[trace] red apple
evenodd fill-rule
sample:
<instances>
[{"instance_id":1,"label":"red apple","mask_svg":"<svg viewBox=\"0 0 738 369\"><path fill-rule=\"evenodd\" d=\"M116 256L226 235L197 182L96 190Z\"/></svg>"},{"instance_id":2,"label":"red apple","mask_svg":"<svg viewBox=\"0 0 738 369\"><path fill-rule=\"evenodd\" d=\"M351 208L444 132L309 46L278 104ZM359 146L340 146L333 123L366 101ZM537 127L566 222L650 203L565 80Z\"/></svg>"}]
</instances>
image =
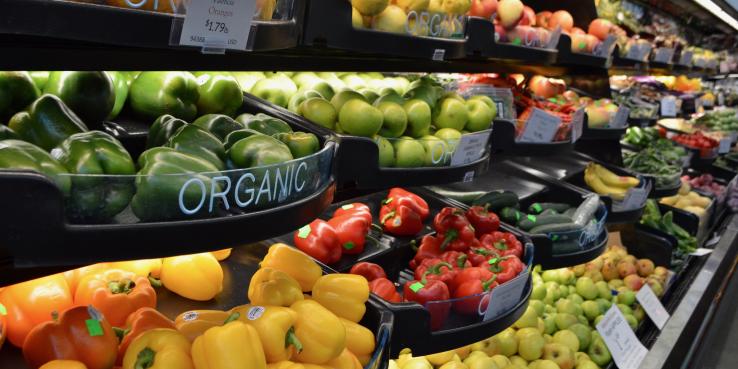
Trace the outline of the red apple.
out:
<instances>
[{"instance_id":1,"label":"red apple","mask_svg":"<svg viewBox=\"0 0 738 369\"><path fill-rule=\"evenodd\" d=\"M548 24L548 28L552 30L556 29L556 27L561 26L562 30L568 32L573 28L574 24L573 18L570 13L564 10L558 10L552 14L551 18Z\"/></svg>"},{"instance_id":2,"label":"red apple","mask_svg":"<svg viewBox=\"0 0 738 369\"><path fill-rule=\"evenodd\" d=\"M550 31L542 27L535 27L536 31L537 29L539 42L540 47L544 47L547 46L550 40L551 34L550 36Z\"/></svg>"},{"instance_id":3,"label":"red apple","mask_svg":"<svg viewBox=\"0 0 738 369\"><path fill-rule=\"evenodd\" d=\"M511 30L507 30L507 37L510 42L520 46L533 47L537 47L540 45L539 40L539 36L538 31L534 28L529 26L519 25Z\"/></svg>"},{"instance_id":4,"label":"red apple","mask_svg":"<svg viewBox=\"0 0 738 369\"><path fill-rule=\"evenodd\" d=\"M571 51L579 53L587 52L587 39L586 34L571 34Z\"/></svg>"},{"instance_id":5,"label":"red apple","mask_svg":"<svg viewBox=\"0 0 738 369\"><path fill-rule=\"evenodd\" d=\"M579 101L579 97L577 93L571 90L567 90L562 94L564 99L568 102L574 102Z\"/></svg>"},{"instance_id":6,"label":"red apple","mask_svg":"<svg viewBox=\"0 0 738 369\"><path fill-rule=\"evenodd\" d=\"M519 25L537 26L536 25L536 16L534 10L528 6L524 6L523 15L522 19L520 20Z\"/></svg>"},{"instance_id":7,"label":"red apple","mask_svg":"<svg viewBox=\"0 0 738 369\"><path fill-rule=\"evenodd\" d=\"M498 0L472 0L471 5L469 12L469 15L472 16L482 17L488 19L496 12L498 5Z\"/></svg>"},{"instance_id":8,"label":"red apple","mask_svg":"<svg viewBox=\"0 0 738 369\"><path fill-rule=\"evenodd\" d=\"M495 24L495 41L499 43L502 42L506 42L508 41L507 32L504 27L503 27L499 24Z\"/></svg>"},{"instance_id":9,"label":"red apple","mask_svg":"<svg viewBox=\"0 0 738 369\"><path fill-rule=\"evenodd\" d=\"M551 16L553 14L549 11L543 11L536 14L536 24L540 26L548 28L548 24Z\"/></svg>"},{"instance_id":10,"label":"red apple","mask_svg":"<svg viewBox=\"0 0 738 369\"><path fill-rule=\"evenodd\" d=\"M574 27L570 30L572 31L569 31L570 35L577 34L586 34L586 32L580 28L576 27Z\"/></svg>"},{"instance_id":11,"label":"red apple","mask_svg":"<svg viewBox=\"0 0 738 369\"><path fill-rule=\"evenodd\" d=\"M601 42L598 38L592 35L588 34L585 35L587 47L587 52L592 53Z\"/></svg>"},{"instance_id":12,"label":"red apple","mask_svg":"<svg viewBox=\"0 0 738 369\"><path fill-rule=\"evenodd\" d=\"M518 25L519 22L523 16L524 11L524 7L523 3L519 0L500 0L498 3L497 16L499 19L501 25L506 29L511 29Z\"/></svg>"},{"instance_id":13,"label":"red apple","mask_svg":"<svg viewBox=\"0 0 738 369\"><path fill-rule=\"evenodd\" d=\"M546 99L551 98L563 93L566 89L565 83L561 80L557 79L549 78L537 75L531 78L528 84L529 88L534 95L541 97Z\"/></svg>"},{"instance_id":14,"label":"red apple","mask_svg":"<svg viewBox=\"0 0 738 369\"><path fill-rule=\"evenodd\" d=\"M606 19L599 18L594 20L589 24L588 33L595 36L600 40L603 41L607 38L607 36L613 32L613 23Z\"/></svg>"}]
</instances>

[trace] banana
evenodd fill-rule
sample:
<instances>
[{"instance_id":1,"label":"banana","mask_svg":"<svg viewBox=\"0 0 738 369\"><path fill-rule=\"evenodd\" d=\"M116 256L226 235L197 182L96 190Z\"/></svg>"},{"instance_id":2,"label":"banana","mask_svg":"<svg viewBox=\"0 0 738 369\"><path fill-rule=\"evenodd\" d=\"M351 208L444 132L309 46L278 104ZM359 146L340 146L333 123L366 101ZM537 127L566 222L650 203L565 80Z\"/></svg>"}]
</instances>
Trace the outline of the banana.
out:
<instances>
[{"instance_id":1,"label":"banana","mask_svg":"<svg viewBox=\"0 0 738 369\"><path fill-rule=\"evenodd\" d=\"M639 180L637 178L626 176L619 176L600 165L595 163L590 163L587 165L593 167L595 173L602 181L602 182L611 187L618 187L622 188L627 189L637 186L639 184Z\"/></svg>"},{"instance_id":2,"label":"banana","mask_svg":"<svg viewBox=\"0 0 738 369\"><path fill-rule=\"evenodd\" d=\"M585 174L584 178L587 185L591 188L597 193L601 195L605 195L609 196L615 200L619 201L623 200L627 191L626 189L618 187L612 187L605 184L596 174L594 168L588 166L585 170Z\"/></svg>"}]
</instances>

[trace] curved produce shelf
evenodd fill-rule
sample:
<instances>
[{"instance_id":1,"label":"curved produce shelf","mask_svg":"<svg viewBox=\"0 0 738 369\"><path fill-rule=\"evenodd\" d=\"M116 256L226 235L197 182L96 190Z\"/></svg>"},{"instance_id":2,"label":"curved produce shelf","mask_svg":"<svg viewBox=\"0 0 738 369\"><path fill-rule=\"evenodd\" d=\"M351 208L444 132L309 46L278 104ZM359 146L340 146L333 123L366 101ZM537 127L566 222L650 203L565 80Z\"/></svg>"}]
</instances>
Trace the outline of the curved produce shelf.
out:
<instances>
[{"instance_id":1,"label":"curved produce shelf","mask_svg":"<svg viewBox=\"0 0 738 369\"><path fill-rule=\"evenodd\" d=\"M515 125L512 121L498 119L493 123L492 144L492 148L495 152L500 151L507 155L515 155L538 156L564 154L573 151L574 146L572 142L568 141L545 143L538 143L516 142L516 134Z\"/></svg>"}]
</instances>

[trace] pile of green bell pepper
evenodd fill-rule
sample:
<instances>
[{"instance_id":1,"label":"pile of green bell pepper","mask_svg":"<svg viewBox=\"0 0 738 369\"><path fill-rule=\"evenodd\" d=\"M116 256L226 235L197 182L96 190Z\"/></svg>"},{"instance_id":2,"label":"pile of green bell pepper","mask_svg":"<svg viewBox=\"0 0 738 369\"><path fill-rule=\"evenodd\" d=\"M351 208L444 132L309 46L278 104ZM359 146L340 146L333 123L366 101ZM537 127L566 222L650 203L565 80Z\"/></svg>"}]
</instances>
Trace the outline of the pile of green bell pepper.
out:
<instances>
[{"instance_id":1,"label":"pile of green bell pepper","mask_svg":"<svg viewBox=\"0 0 738 369\"><path fill-rule=\"evenodd\" d=\"M88 131L87 126L59 97L49 94L44 94L28 106L26 110L15 114L11 119L8 125L20 138L36 145L47 151L52 149L73 134Z\"/></svg>"},{"instance_id":2,"label":"pile of green bell pepper","mask_svg":"<svg viewBox=\"0 0 738 369\"><path fill-rule=\"evenodd\" d=\"M18 112L23 110L31 103L39 97L40 93L29 73L25 72L0 71L0 123L7 123L8 119Z\"/></svg>"},{"instance_id":3,"label":"pile of green bell pepper","mask_svg":"<svg viewBox=\"0 0 738 369\"><path fill-rule=\"evenodd\" d=\"M50 178L59 188L64 195L70 194L71 183L70 177L63 175L67 173L66 168L54 159L50 154L34 144L19 140L10 139L0 140L0 169L28 170L40 173Z\"/></svg>"},{"instance_id":4,"label":"pile of green bell pepper","mask_svg":"<svg viewBox=\"0 0 738 369\"><path fill-rule=\"evenodd\" d=\"M697 249L698 245L697 239L681 227L673 222L673 213L669 211L662 215L657 202L653 199L648 199L641 220L641 224L660 230L673 236L677 239L677 249L674 250L672 256L672 269L679 270L689 254L693 252Z\"/></svg>"}]
</instances>

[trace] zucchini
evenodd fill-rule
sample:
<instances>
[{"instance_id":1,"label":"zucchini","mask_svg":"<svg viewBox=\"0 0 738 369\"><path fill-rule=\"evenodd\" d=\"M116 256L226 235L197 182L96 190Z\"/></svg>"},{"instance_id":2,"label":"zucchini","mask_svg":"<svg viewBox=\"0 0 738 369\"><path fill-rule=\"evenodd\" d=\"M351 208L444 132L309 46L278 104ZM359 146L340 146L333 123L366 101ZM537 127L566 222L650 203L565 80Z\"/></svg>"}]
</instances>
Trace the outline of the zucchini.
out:
<instances>
[{"instance_id":1,"label":"zucchini","mask_svg":"<svg viewBox=\"0 0 738 369\"><path fill-rule=\"evenodd\" d=\"M599 205L600 199L598 195L592 194L583 201L579 206L572 216L572 221L582 227L588 224L593 217L596 212Z\"/></svg>"},{"instance_id":2,"label":"zucchini","mask_svg":"<svg viewBox=\"0 0 738 369\"><path fill-rule=\"evenodd\" d=\"M517 225L520 220L525 218L528 215L514 208L510 207L505 207L500 211L499 215L501 220L509 224Z\"/></svg>"},{"instance_id":3,"label":"zucchini","mask_svg":"<svg viewBox=\"0 0 738 369\"><path fill-rule=\"evenodd\" d=\"M490 211L497 213L505 207L510 207L519 208L519 199L517 195L510 191L498 190L496 191L489 192L471 202L474 205L487 206Z\"/></svg>"},{"instance_id":4,"label":"zucchini","mask_svg":"<svg viewBox=\"0 0 738 369\"><path fill-rule=\"evenodd\" d=\"M529 231L540 226L556 224L568 223L572 222L571 218L563 215L541 215L537 216L529 214L526 218L522 219L518 224L518 228L519 228L525 231Z\"/></svg>"},{"instance_id":5,"label":"zucchini","mask_svg":"<svg viewBox=\"0 0 738 369\"><path fill-rule=\"evenodd\" d=\"M443 197L455 200L467 205L471 204L477 199L488 193L484 191L458 191L448 190L440 187L434 186L426 186L426 188Z\"/></svg>"},{"instance_id":6,"label":"zucchini","mask_svg":"<svg viewBox=\"0 0 738 369\"><path fill-rule=\"evenodd\" d=\"M537 202L530 205L527 211L532 214L540 214L544 211L549 209L553 209L558 213L562 213L573 207L568 204L564 203L557 203L547 202L539 203Z\"/></svg>"},{"instance_id":7,"label":"zucchini","mask_svg":"<svg viewBox=\"0 0 738 369\"><path fill-rule=\"evenodd\" d=\"M568 223L560 223L548 224L537 226L529 230L529 233L534 234L545 234L553 232L566 232L578 230L582 230L582 226L572 222L570 219Z\"/></svg>"}]
</instances>

